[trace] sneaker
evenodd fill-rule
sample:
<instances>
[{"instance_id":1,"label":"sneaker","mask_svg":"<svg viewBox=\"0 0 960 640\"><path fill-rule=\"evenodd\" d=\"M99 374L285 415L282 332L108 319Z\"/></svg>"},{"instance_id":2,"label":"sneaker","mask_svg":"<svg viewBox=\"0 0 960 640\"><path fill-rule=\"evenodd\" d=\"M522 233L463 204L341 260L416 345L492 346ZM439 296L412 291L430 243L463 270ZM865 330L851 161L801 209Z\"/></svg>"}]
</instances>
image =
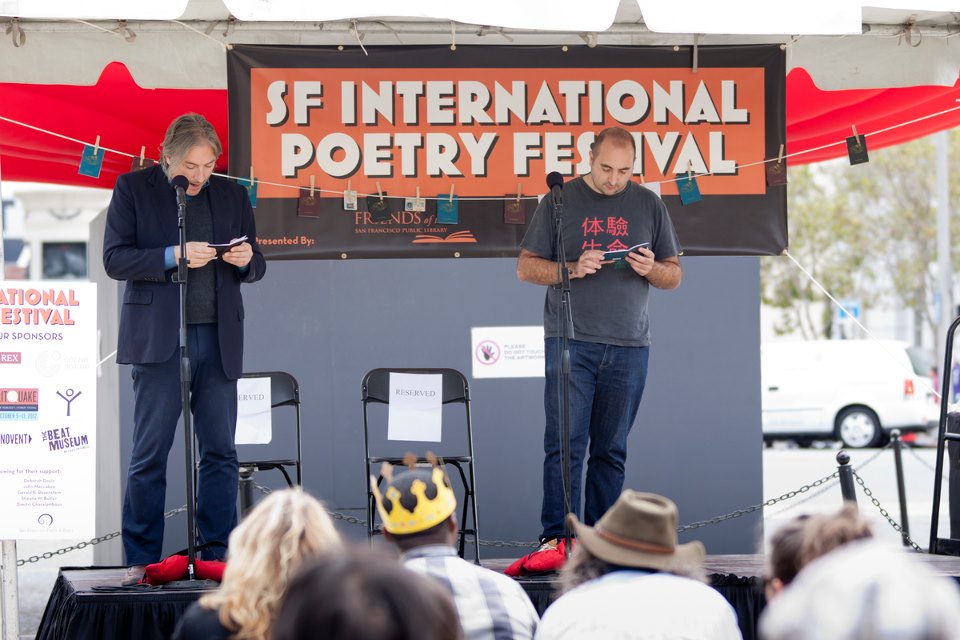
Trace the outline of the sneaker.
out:
<instances>
[{"instance_id":1,"label":"sneaker","mask_svg":"<svg viewBox=\"0 0 960 640\"><path fill-rule=\"evenodd\" d=\"M121 581L121 586L132 586L138 584L143 580L146 570L146 565L133 565L127 568L124 578Z\"/></svg>"},{"instance_id":2,"label":"sneaker","mask_svg":"<svg viewBox=\"0 0 960 640\"><path fill-rule=\"evenodd\" d=\"M515 577L532 574L544 573L558 570L566 563L564 539L552 538L542 542L538 550L524 556L510 565L504 572L508 576ZM574 541L570 541L572 547Z\"/></svg>"},{"instance_id":3,"label":"sneaker","mask_svg":"<svg viewBox=\"0 0 960 640\"><path fill-rule=\"evenodd\" d=\"M542 542L537 551L538 552L553 550L557 549L559 542L559 538L550 538L552 539L542 541Z\"/></svg>"}]
</instances>

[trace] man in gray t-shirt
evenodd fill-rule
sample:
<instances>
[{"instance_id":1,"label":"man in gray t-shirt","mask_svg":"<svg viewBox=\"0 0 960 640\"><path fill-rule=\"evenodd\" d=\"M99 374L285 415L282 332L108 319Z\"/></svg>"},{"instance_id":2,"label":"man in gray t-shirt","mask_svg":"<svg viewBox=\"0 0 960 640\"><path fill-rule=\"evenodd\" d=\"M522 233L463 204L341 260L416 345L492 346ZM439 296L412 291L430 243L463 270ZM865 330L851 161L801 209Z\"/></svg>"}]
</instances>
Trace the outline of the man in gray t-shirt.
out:
<instances>
[{"instance_id":1,"label":"man in gray t-shirt","mask_svg":"<svg viewBox=\"0 0 960 640\"><path fill-rule=\"evenodd\" d=\"M636 416L645 383L649 343L647 300L650 285L662 289L674 289L681 283L680 246L668 213L661 199L651 191L631 181L636 150L631 133L616 126L599 133L590 151L590 173L563 185L563 239L571 285L571 307L574 333L570 342L570 429L572 509L580 517L581 472L589 441L583 522L591 527L615 501L622 491L627 437ZM555 250L556 235L551 194L541 201L522 243L517 269L519 280L547 286L544 318L546 342L545 429L541 552L554 550L565 529L559 418L561 327L558 323L560 269ZM625 250L640 245L620 260L604 260L605 251ZM530 566L554 568L543 556Z\"/></svg>"}]
</instances>

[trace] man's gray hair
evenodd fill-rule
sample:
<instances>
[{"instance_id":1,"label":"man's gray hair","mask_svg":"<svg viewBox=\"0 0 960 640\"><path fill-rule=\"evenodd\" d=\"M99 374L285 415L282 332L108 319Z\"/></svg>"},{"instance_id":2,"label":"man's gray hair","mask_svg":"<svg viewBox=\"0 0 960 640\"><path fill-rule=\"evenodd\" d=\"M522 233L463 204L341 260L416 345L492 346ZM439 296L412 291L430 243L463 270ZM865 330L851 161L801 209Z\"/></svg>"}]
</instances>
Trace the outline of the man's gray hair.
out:
<instances>
[{"instance_id":1,"label":"man's gray hair","mask_svg":"<svg viewBox=\"0 0 960 640\"><path fill-rule=\"evenodd\" d=\"M207 144L213 149L215 156L219 157L222 151L222 146L216 131L210 122L200 114L188 113L178 117L169 125L162 144L160 164L165 173L169 176L170 165L177 166L194 146Z\"/></svg>"},{"instance_id":2,"label":"man's gray hair","mask_svg":"<svg viewBox=\"0 0 960 640\"><path fill-rule=\"evenodd\" d=\"M606 574L617 568L591 554L582 544L578 544L574 549L568 561L560 572L560 593L566 593L583 584ZM701 563L677 561L664 568L661 572L688 578L704 583L708 582L705 570Z\"/></svg>"}]
</instances>

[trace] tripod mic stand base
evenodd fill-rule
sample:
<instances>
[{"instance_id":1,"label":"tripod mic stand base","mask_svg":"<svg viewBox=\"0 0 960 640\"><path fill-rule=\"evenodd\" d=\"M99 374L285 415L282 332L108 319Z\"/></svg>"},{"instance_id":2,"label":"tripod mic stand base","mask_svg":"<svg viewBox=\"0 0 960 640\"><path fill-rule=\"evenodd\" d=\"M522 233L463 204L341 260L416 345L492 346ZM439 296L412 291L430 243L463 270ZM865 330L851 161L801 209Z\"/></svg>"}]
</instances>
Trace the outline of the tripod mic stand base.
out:
<instances>
[{"instance_id":1,"label":"tripod mic stand base","mask_svg":"<svg viewBox=\"0 0 960 640\"><path fill-rule=\"evenodd\" d=\"M211 590L219 588L220 583L214 580L204 579L192 579L179 580L172 581L163 585L162 588L169 590Z\"/></svg>"}]
</instances>

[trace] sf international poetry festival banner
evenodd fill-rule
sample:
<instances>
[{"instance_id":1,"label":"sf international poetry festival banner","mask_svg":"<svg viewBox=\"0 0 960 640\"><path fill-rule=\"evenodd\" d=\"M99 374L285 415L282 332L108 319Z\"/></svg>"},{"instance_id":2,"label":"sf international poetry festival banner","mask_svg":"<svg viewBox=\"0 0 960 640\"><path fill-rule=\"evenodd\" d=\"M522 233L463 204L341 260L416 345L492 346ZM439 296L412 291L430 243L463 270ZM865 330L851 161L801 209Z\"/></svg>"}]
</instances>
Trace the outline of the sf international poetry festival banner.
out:
<instances>
[{"instance_id":1,"label":"sf international poetry festival banner","mask_svg":"<svg viewBox=\"0 0 960 640\"><path fill-rule=\"evenodd\" d=\"M469 257L514 257L550 171L570 179L589 172L589 147L598 131L615 124L630 130L636 142L634 181L658 184L687 255L775 255L787 246L786 181L767 179L767 165L776 163L785 142L785 56L779 45L700 46L696 70L690 48L529 46L410 47L329 48L237 45L227 54L230 113L229 167L231 175L244 179L256 204L258 239L267 257L286 259ZM681 205L677 182L693 176L702 199Z\"/></svg>"},{"instance_id":2,"label":"sf international poetry festival banner","mask_svg":"<svg viewBox=\"0 0 960 640\"><path fill-rule=\"evenodd\" d=\"M42 539L89 538L95 535L97 316L96 287L95 283L6 281L0 289L0 501L4 506L4 516L0 521L0 539Z\"/></svg>"}]
</instances>

